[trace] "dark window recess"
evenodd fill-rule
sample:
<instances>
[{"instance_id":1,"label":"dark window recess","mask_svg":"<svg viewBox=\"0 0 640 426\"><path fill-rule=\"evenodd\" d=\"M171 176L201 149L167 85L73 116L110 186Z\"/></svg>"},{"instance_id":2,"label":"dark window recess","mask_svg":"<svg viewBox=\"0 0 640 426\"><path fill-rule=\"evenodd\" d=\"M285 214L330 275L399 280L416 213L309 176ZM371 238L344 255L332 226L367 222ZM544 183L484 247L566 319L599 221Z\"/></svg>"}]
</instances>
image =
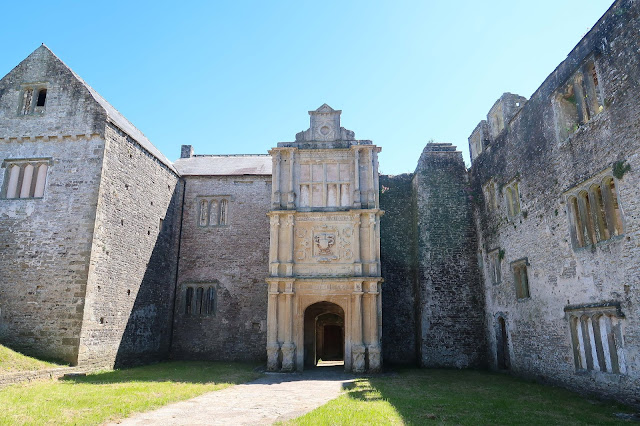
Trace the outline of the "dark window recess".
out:
<instances>
[{"instance_id":1,"label":"dark window recess","mask_svg":"<svg viewBox=\"0 0 640 426\"><path fill-rule=\"evenodd\" d=\"M37 103L36 106L41 107L45 106L46 99L47 93L47 89L41 89L38 93Z\"/></svg>"}]
</instances>

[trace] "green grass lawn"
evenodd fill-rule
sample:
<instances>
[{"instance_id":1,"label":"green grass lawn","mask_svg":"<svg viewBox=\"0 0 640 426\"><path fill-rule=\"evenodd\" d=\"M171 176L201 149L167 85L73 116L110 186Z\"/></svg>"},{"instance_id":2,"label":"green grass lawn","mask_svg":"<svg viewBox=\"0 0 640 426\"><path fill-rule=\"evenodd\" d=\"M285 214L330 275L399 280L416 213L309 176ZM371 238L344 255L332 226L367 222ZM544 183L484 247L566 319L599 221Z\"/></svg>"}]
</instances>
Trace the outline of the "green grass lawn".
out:
<instances>
[{"instance_id":1,"label":"green grass lawn","mask_svg":"<svg viewBox=\"0 0 640 426\"><path fill-rule=\"evenodd\" d=\"M86 376L56 381L37 382L10 386L0 390L0 425L39 424L69 425L74 424L91 425L126 417L135 412L147 411L169 403L190 398L209 391L219 390L232 385L255 379L260 375L254 371L255 365L236 363L206 362L167 362L148 366L90 374Z\"/></svg>"},{"instance_id":2,"label":"green grass lawn","mask_svg":"<svg viewBox=\"0 0 640 426\"><path fill-rule=\"evenodd\" d=\"M614 403L604 403L585 398L563 389L533 383L502 374L468 370L452 370L406 369L390 375L357 379L340 397L309 413L290 422L295 425L387 425L441 423L476 425L481 424L538 424L551 425L596 424L601 425L625 423L613 415L619 412L634 412L628 408Z\"/></svg>"},{"instance_id":3,"label":"green grass lawn","mask_svg":"<svg viewBox=\"0 0 640 426\"><path fill-rule=\"evenodd\" d=\"M0 374L22 371L40 370L44 369L62 367L63 365L57 364L36 359L22 354L0 344Z\"/></svg>"}]
</instances>

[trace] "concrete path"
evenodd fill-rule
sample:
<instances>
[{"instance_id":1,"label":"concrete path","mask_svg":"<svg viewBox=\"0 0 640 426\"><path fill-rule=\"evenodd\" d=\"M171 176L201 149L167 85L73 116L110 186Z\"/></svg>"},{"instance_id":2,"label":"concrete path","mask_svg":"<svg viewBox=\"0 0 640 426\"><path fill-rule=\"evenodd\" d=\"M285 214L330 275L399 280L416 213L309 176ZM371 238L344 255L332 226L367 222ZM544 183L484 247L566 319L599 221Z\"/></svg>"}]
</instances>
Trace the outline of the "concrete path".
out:
<instances>
[{"instance_id":1,"label":"concrete path","mask_svg":"<svg viewBox=\"0 0 640 426\"><path fill-rule=\"evenodd\" d=\"M269 373L256 381L201 395L192 399L168 405L157 410L138 414L123 420L116 424L129 425L265 425L298 417L326 403L339 395L345 384L354 380L354 376L341 371L343 367L322 367L300 373L287 374L279 373Z\"/></svg>"}]
</instances>

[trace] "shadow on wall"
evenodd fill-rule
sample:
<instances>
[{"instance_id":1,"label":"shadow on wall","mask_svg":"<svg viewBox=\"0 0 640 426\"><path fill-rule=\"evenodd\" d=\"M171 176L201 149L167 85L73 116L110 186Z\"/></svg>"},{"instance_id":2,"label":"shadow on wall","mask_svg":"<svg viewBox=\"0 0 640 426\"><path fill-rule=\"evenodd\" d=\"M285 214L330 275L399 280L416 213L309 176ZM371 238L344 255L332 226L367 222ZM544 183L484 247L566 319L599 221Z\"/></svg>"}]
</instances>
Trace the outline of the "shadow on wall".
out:
<instances>
[{"instance_id":1,"label":"shadow on wall","mask_svg":"<svg viewBox=\"0 0 640 426\"><path fill-rule=\"evenodd\" d=\"M175 189L149 260L119 345L115 361L115 368L130 365L135 365L168 359L171 341L178 253L183 185L178 183Z\"/></svg>"}]
</instances>

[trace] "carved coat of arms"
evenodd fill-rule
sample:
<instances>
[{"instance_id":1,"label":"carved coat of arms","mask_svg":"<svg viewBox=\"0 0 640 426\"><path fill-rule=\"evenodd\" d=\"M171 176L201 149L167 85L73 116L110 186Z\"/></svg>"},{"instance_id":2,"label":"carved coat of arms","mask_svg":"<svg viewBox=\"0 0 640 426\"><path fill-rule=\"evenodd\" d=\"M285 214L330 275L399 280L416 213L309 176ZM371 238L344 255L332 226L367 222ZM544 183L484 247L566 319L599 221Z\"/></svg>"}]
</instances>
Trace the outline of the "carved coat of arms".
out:
<instances>
[{"instance_id":1,"label":"carved coat of arms","mask_svg":"<svg viewBox=\"0 0 640 426\"><path fill-rule=\"evenodd\" d=\"M334 254L332 248L335 244L336 239L335 234L331 233L319 233L314 236L314 241L317 250L317 254L321 256L330 256Z\"/></svg>"}]
</instances>

